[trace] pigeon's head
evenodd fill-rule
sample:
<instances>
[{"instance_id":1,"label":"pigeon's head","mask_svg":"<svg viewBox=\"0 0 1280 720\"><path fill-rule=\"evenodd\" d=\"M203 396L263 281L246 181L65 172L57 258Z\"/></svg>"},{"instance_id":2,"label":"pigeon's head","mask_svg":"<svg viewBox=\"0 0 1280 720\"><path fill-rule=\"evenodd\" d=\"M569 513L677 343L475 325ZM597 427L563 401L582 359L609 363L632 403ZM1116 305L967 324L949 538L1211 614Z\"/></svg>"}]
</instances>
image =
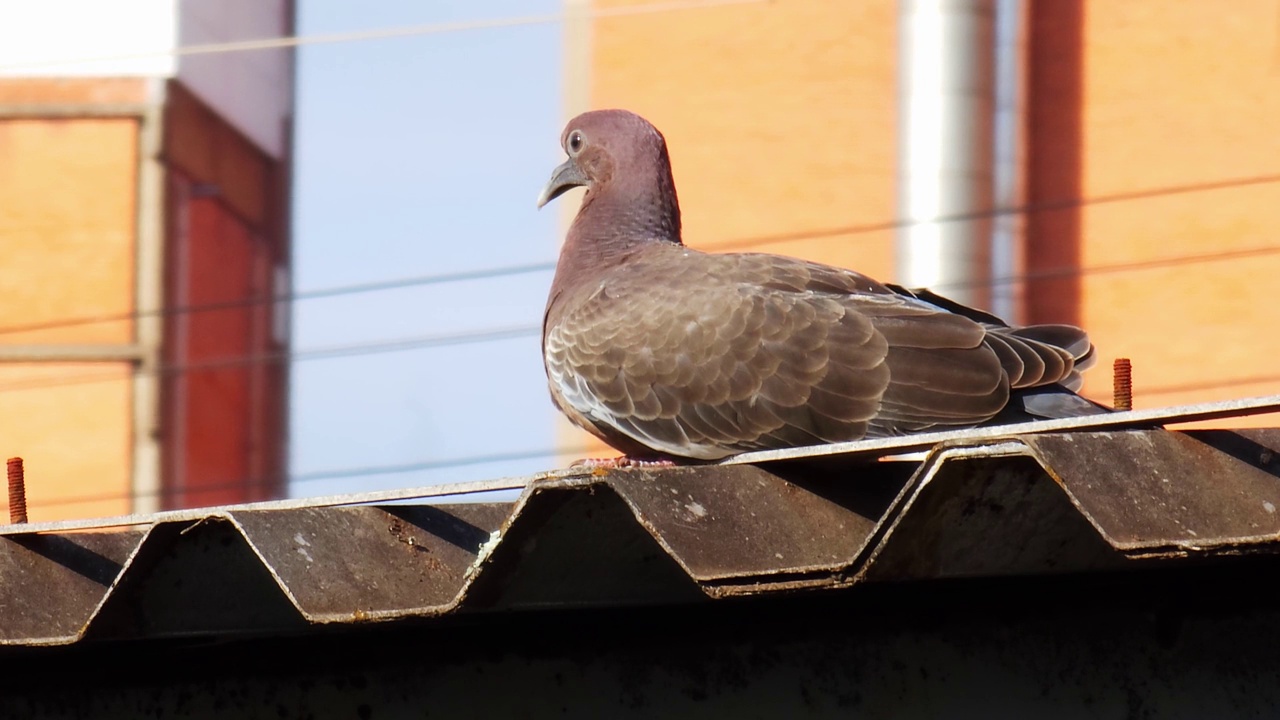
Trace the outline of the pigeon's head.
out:
<instances>
[{"instance_id":1,"label":"pigeon's head","mask_svg":"<svg viewBox=\"0 0 1280 720\"><path fill-rule=\"evenodd\" d=\"M673 203L675 196L665 139L655 127L637 114L624 110L598 110L581 114L569 121L561 137L561 145L569 158L554 170L537 203L540 208L573 187L586 186L589 197L608 191L625 201L654 200L668 195Z\"/></svg>"}]
</instances>

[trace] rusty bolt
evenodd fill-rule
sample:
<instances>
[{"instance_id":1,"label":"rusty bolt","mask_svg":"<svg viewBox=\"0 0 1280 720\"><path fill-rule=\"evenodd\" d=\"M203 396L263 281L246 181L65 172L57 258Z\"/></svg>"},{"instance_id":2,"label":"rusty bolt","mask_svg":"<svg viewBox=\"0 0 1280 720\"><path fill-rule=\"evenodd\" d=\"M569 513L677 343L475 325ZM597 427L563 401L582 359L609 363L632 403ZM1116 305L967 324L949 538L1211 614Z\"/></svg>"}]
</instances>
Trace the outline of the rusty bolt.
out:
<instances>
[{"instance_id":1,"label":"rusty bolt","mask_svg":"<svg viewBox=\"0 0 1280 720\"><path fill-rule=\"evenodd\" d=\"M9 510L11 523L16 524L28 522L25 492L24 470L22 457L8 458L7 465Z\"/></svg>"},{"instance_id":2,"label":"rusty bolt","mask_svg":"<svg viewBox=\"0 0 1280 720\"><path fill-rule=\"evenodd\" d=\"M1132 374L1131 361L1127 358L1118 358L1114 361L1113 370L1113 407L1117 410L1124 411L1133 410Z\"/></svg>"}]
</instances>

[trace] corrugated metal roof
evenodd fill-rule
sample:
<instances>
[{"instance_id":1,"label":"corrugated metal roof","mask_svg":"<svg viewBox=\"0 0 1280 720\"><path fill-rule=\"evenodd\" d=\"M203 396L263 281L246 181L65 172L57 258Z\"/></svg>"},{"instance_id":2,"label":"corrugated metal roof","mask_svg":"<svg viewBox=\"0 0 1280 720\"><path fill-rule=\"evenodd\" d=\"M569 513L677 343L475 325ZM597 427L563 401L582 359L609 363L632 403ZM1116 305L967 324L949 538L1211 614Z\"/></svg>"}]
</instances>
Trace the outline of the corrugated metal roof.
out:
<instances>
[{"instance_id":1,"label":"corrugated metal roof","mask_svg":"<svg viewBox=\"0 0 1280 720\"><path fill-rule=\"evenodd\" d=\"M513 608L706 601L730 596L841 587L868 581L1116 570L1142 563L1280 550L1280 429L1176 432L1159 429L1104 429L1280 408L1280 397L1110 417L1069 431L1040 424L935 436L922 460L890 459L890 455L919 447L919 437L776 454L769 462L595 472L560 471L531 478L456 487L215 508L104 520L0 527L0 645L61 645L91 639L295 631L318 625L346 624ZM369 504L433 494L517 486L525 490L514 503Z\"/></svg>"}]
</instances>

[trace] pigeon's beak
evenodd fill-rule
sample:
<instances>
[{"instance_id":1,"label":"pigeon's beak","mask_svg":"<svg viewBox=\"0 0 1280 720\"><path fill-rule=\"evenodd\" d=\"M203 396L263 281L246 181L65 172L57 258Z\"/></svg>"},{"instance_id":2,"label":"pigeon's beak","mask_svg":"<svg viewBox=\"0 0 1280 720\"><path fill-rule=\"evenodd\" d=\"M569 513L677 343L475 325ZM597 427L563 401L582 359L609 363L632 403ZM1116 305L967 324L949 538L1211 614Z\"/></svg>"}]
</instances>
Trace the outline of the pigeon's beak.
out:
<instances>
[{"instance_id":1,"label":"pigeon's beak","mask_svg":"<svg viewBox=\"0 0 1280 720\"><path fill-rule=\"evenodd\" d=\"M539 209L571 188L586 185L589 180L571 157L554 170L550 179L538 198L537 205Z\"/></svg>"}]
</instances>

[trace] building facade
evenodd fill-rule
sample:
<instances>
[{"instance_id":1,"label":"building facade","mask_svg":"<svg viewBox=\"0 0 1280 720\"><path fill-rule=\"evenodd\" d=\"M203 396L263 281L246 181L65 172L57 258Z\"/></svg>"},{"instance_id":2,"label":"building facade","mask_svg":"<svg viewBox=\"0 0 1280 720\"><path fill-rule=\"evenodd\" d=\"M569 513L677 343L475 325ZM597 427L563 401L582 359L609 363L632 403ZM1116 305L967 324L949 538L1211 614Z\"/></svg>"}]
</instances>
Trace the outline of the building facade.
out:
<instances>
[{"instance_id":1,"label":"building facade","mask_svg":"<svg viewBox=\"0 0 1280 720\"><path fill-rule=\"evenodd\" d=\"M0 453L25 457L32 519L55 519L247 500L279 495L284 483L287 316L271 299L288 292L289 238L287 215L293 92L293 50L219 52L216 43L292 34L292 1L150 0L131 4L59 0L50 3L0 3L0 233L4 262L0 281Z\"/></svg>"},{"instance_id":2,"label":"building facade","mask_svg":"<svg viewBox=\"0 0 1280 720\"><path fill-rule=\"evenodd\" d=\"M1133 361L1137 407L1153 407L1280 392L1280 338L1263 330L1276 315L1268 296L1271 278L1280 273L1280 144L1273 119L1280 110L1276 32L1280 11L1272 0L1161 2L1157 0L998 0L948 4L916 0L746 2L639 15L610 16L609 10L643 3L597 0L569 0L565 58L566 118L589 108L626 107L651 119L667 137L689 245L703 249L778 252L850 267L884 280L909 280L899 250L903 234L923 217L904 217L903 137L909 120L902 104L907 16L931 5L944 14L960 8L991 24L989 38L1013 54L1012 103L1002 106L995 86L971 89L1012 120L992 123L993 147L1012 154L1015 191L994 194L989 214L1015 228L1007 258L981 280L1007 303L997 309L1018 322L1074 322L1088 329L1099 351L1099 365L1087 374L1086 395L1110 403L1112 360L1125 356ZM586 436L564 426L562 447L581 448ZM1266 416L1243 422L1273 424Z\"/></svg>"}]
</instances>

